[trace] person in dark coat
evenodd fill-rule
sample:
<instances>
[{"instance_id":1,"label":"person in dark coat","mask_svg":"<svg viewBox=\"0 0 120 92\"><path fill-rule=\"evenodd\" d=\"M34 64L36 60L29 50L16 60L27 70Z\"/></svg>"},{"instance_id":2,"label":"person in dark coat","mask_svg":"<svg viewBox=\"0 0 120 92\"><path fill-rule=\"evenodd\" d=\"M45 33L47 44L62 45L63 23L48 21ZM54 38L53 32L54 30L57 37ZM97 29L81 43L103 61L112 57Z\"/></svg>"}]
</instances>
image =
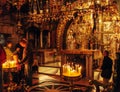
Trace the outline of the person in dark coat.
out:
<instances>
[{"instance_id":1,"label":"person in dark coat","mask_svg":"<svg viewBox=\"0 0 120 92\"><path fill-rule=\"evenodd\" d=\"M32 84L32 72L33 58L33 54L32 49L27 41L23 40L21 41L21 45L24 49L23 50L23 54L20 64L24 64L25 68L24 66L24 73L27 83L27 84L31 86Z\"/></svg>"},{"instance_id":2,"label":"person in dark coat","mask_svg":"<svg viewBox=\"0 0 120 92\"><path fill-rule=\"evenodd\" d=\"M23 41L28 41L24 38L23 38L16 44L14 53L17 54L19 60L21 61L23 57L23 51L24 47L21 46L23 45L21 45ZM23 78L24 80L24 64L20 64L21 68L18 72L19 80L18 78L18 83L17 83L18 85Z\"/></svg>"},{"instance_id":3,"label":"person in dark coat","mask_svg":"<svg viewBox=\"0 0 120 92\"><path fill-rule=\"evenodd\" d=\"M21 45L22 40L27 40L22 38L16 45L15 47L15 51L14 54L15 52L18 56L19 60L23 59L22 58L23 51L23 47Z\"/></svg>"},{"instance_id":4,"label":"person in dark coat","mask_svg":"<svg viewBox=\"0 0 120 92\"><path fill-rule=\"evenodd\" d=\"M107 84L108 82L109 84L110 77L111 79L112 71L112 64L113 64L112 60L109 56L109 52L106 50L104 51L104 55L103 62L101 68L102 70L101 75L103 79L103 83Z\"/></svg>"}]
</instances>

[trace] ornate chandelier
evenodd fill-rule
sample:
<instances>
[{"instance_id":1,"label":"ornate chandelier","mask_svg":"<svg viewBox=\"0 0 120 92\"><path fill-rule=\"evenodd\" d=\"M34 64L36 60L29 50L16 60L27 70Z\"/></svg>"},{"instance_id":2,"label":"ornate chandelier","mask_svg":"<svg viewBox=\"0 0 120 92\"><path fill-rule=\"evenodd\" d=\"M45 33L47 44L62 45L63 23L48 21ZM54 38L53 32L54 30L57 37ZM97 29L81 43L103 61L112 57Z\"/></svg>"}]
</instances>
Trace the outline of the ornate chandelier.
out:
<instances>
[{"instance_id":1,"label":"ornate chandelier","mask_svg":"<svg viewBox=\"0 0 120 92\"><path fill-rule=\"evenodd\" d=\"M53 0L49 1L51 0L42 1L44 0L29 0L30 6L29 17L28 15L29 19L28 22L34 22L39 23L47 21L55 20L59 20L58 19L60 15L59 16L60 10L58 9L60 9L62 1L61 3L59 0L59 2L55 0L51 1Z\"/></svg>"},{"instance_id":2,"label":"ornate chandelier","mask_svg":"<svg viewBox=\"0 0 120 92\"><path fill-rule=\"evenodd\" d=\"M67 20L73 19L74 17L73 13L77 12L77 15L81 17L82 16L84 15L84 12L90 12L96 16L94 16L92 15L93 18L97 17L99 15L103 15L103 21L110 20L119 20L119 14L116 8L117 8L116 4L117 3L112 0L86 0L88 1L80 0L74 0L76 1L68 0L69 1L61 0L21 0L15 1L17 0L12 0L12 2L15 6L16 4L17 9L19 10L23 4L27 2L29 6L29 12L27 16L28 23L29 22L41 23L43 22L54 21L64 18Z\"/></svg>"}]
</instances>

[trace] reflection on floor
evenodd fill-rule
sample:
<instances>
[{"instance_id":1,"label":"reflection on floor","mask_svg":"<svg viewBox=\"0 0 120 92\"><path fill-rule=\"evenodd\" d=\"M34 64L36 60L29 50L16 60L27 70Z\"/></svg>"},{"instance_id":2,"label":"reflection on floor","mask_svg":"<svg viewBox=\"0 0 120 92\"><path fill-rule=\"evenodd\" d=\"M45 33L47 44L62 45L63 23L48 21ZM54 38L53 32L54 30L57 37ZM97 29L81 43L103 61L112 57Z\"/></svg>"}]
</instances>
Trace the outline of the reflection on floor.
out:
<instances>
[{"instance_id":1,"label":"reflection on floor","mask_svg":"<svg viewBox=\"0 0 120 92\"><path fill-rule=\"evenodd\" d=\"M45 66L41 66L40 65L39 70L38 72L40 73L34 73L33 76L33 85L34 86L30 87L29 91L32 92L92 92L96 92L96 90L94 86L95 85L90 85L89 83L89 79L85 78L83 78L74 82L74 85L72 85L73 87L72 91L71 91L71 85L69 80L67 81L63 79L65 78L61 77L60 76L60 70L59 65L60 67L60 62L55 62L57 63L51 63L43 65ZM100 81L102 81L102 79L100 75L100 70L96 70L95 72L94 70L94 77L93 79ZM49 75L44 75L44 73L47 74ZM103 90L102 86L101 89L102 90ZM111 80L112 82L112 77Z\"/></svg>"},{"instance_id":2,"label":"reflection on floor","mask_svg":"<svg viewBox=\"0 0 120 92\"><path fill-rule=\"evenodd\" d=\"M81 78L77 80L72 83L69 79L67 80L65 80L63 76L62 78L60 75L60 62L55 62L57 63L52 63L46 64L43 66L39 66L38 71L39 72L34 72L33 77L33 85L30 87L25 87L27 88L27 92L96 92L94 85L90 85L89 83L89 79L85 78ZM101 79L100 77L100 73L99 71L100 70L94 72L94 79L97 79L95 80ZM9 91L4 91L7 92ZM21 92L23 91L18 91Z\"/></svg>"},{"instance_id":3,"label":"reflection on floor","mask_svg":"<svg viewBox=\"0 0 120 92\"><path fill-rule=\"evenodd\" d=\"M83 79L76 82L75 81L73 85L71 85L69 81L66 81L58 76L52 76L40 74L34 74L33 77L33 86L28 89L29 92L92 92L94 92L90 90L92 90L92 85L91 87L88 83L88 80L87 79ZM71 88L73 88L72 91L71 90Z\"/></svg>"},{"instance_id":4,"label":"reflection on floor","mask_svg":"<svg viewBox=\"0 0 120 92\"><path fill-rule=\"evenodd\" d=\"M46 64L43 66L39 66L38 71L38 73L34 73L33 76L33 86L28 89L29 92L93 92L95 91L91 91L93 87L94 86L89 85L89 80L85 78L80 79L74 82L73 83L72 85L71 82L68 80L64 80L64 78L60 76L60 62L55 62L57 63L52 63Z\"/></svg>"}]
</instances>

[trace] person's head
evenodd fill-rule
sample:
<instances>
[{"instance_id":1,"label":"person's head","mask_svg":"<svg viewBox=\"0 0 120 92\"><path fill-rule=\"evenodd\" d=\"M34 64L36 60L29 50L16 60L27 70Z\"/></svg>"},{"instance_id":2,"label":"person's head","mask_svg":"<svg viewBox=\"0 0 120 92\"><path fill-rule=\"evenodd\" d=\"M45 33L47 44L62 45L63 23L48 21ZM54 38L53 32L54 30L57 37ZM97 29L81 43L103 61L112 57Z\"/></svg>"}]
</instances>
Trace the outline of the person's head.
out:
<instances>
[{"instance_id":1,"label":"person's head","mask_svg":"<svg viewBox=\"0 0 120 92\"><path fill-rule=\"evenodd\" d=\"M26 47L27 45L27 41L22 39L20 42L20 44L22 47Z\"/></svg>"},{"instance_id":2,"label":"person's head","mask_svg":"<svg viewBox=\"0 0 120 92\"><path fill-rule=\"evenodd\" d=\"M104 52L104 56L109 56L109 51L105 50Z\"/></svg>"},{"instance_id":3,"label":"person's head","mask_svg":"<svg viewBox=\"0 0 120 92\"><path fill-rule=\"evenodd\" d=\"M11 41L7 41L6 43L6 47L11 48L12 48L13 45Z\"/></svg>"}]
</instances>

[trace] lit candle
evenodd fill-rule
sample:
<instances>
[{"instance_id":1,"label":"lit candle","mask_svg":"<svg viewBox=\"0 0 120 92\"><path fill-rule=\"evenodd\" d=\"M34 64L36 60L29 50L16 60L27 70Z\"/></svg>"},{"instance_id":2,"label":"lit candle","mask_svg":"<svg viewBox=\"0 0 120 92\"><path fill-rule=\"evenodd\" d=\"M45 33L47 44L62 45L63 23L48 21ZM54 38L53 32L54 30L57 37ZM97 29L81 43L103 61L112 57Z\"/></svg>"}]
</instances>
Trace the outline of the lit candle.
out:
<instances>
[{"instance_id":1,"label":"lit candle","mask_svg":"<svg viewBox=\"0 0 120 92\"><path fill-rule=\"evenodd\" d=\"M4 62L2 65L2 68L6 68L6 64Z\"/></svg>"},{"instance_id":2,"label":"lit candle","mask_svg":"<svg viewBox=\"0 0 120 92\"><path fill-rule=\"evenodd\" d=\"M46 13L49 13L49 9L46 9Z\"/></svg>"},{"instance_id":3,"label":"lit candle","mask_svg":"<svg viewBox=\"0 0 120 92\"><path fill-rule=\"evenodd\" d=\"M97 0L96 3L99 4L100 4L100 0Z\"/></svg>"},{"instance_id":4,"label":"lit candle","mask_svg":"<svg viewBox=\"0 0 120 92\"><path fill-rule=\"evenodd\" d=\"M63 73L65 73L65 65L63 65Z\"/></svg>"},{"instance_id":5,"label":"lit candle","mask_svg":"<svg viewBox=\"0 0 120 92\"><path fill-rule=\"evenodd\" d=\"M6 62L2 64L2 68L9 68L9 62Z\"/></svg>"},{"instance_id":6,"label":"lit candle","mask_svg":"<svg viewBox=\"0 0 120 92\"><path fill-rule=\"evenodd\" d=\"M70 74L71 68L68 64L67 66L67 72L69 76Z\"/></svg>"},{"instance_id":7,"label":"lit candle","mask_svg":"<svg viewBox=\"0 0 120 92\"><path fill-rule=\"evenodd\" d=\"M43 10L40 10L40 14L43 14Z\"/></svg>"},{"instance_id":8,"label":"lit candle","mask_svg":"<svg viewBox=\"0 0 120 92\"><path fill-rule=\"evenodd\" d=\"M75 70L78 72L79 65L77 64L75 64Z\"/></svg>"},{"instance_id":9,"label":"lit candle","mask_svg":"<svg viewBox=\"0 0 120 92\"><path fill-rule=\"evenodd\" d=\"M12 60L10 63L10 68L13 68L14 64L14 62Z\"/></svg>"},{"instance_id":10,"label":"lit candle","mask_svg":"<svg viewBox=\"0 0 120 92\"><path fill-rule=\"evenodd\" d=\"M68 76L72 76L70 77L75 76L80 76L81 74L81 68L82 68L79 64L75 64L75 67L72 62L71 64L69 63L65 64L62 66L63 71L63 75Z\"/></svg>"},{"instance_id":11,"label":"lit candle","mask_svg":"<svg viewBox=\"0 0 120 92\"><path fill-rule=\"evenodd\" d=\"M81 65L78 69L78 73L81 75L82 66L81 68Z\"/></svg>"},{"instance_id":12,"label":"lit candle","mask_svg":"<svg viewBox=\"0 0 120 92\"><path fill-rule=\"evenodd\" d=\"M12 68L16 66L16 62L15 61L11 61L10 64L10 68Z\"/></svg>"},{"instance_id":13,"label":"lit candle","mask_svg":"<svg viewBox=\"0 0 120 92\"><path fill-rule=\"evenodd\" d=\"M107 0L106 1L107 6L109 3L109 1Z\"/></svg>"}]
</instances>

